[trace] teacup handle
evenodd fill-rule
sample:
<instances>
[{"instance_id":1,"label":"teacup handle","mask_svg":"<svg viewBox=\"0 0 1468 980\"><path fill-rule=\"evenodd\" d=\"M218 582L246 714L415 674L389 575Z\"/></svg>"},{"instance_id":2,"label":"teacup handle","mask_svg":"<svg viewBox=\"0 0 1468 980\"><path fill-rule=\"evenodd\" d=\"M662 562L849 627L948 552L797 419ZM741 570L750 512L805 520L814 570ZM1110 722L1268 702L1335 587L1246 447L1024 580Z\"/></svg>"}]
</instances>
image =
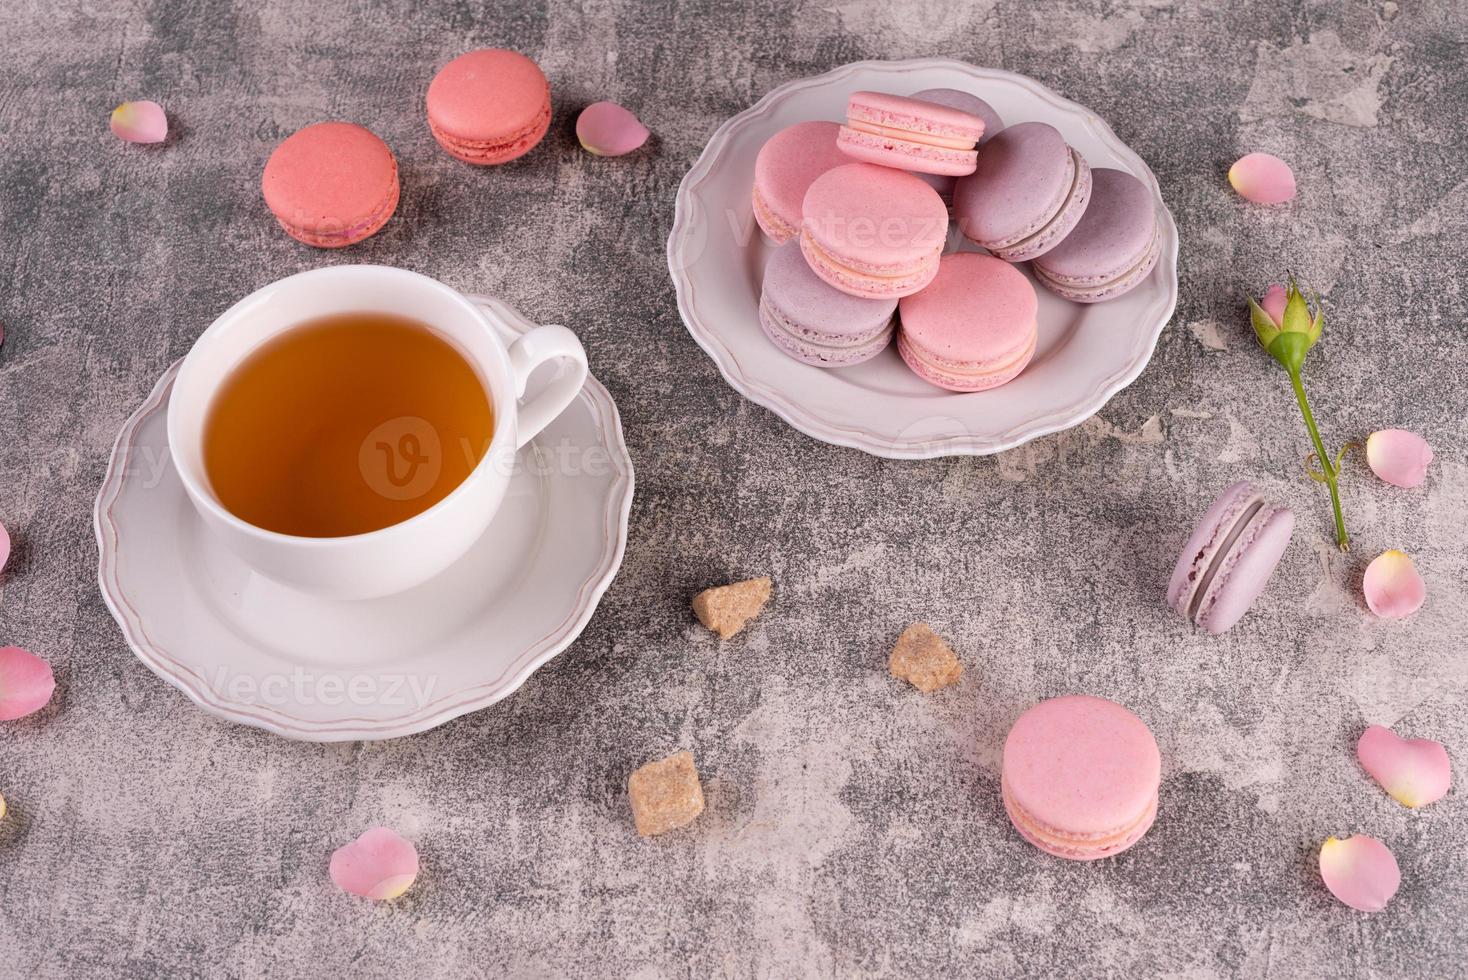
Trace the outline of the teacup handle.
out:
<instances>
[{"instance_id":1,"label":"teacup handle","mask_svg":"<svg viewBox=\"0 0 1468 980\"><path fill-rule=\"evenodd\" d=\"M543 325L530 330L509 345L508 352L517 399L523 398L530 376L536 368L550 360L559 359L569 362L560 375L533 399L520 405L518 411L518 448L522 448L567 408L580 391L588 375L588 366L584 348L573 332L560 325Z\"/></svg>"}]
</instances>

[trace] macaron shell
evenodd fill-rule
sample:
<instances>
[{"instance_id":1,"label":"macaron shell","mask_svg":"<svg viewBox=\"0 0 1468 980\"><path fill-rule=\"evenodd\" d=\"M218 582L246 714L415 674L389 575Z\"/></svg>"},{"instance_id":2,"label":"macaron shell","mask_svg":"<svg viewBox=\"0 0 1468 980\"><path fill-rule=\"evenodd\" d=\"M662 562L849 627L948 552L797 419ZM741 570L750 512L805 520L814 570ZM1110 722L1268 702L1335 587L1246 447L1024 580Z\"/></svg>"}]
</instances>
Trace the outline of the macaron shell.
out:
<instances>
[{"instance_id":1,"label":"macaron shell","mask_svg":"<svg viewBox=\"0 0 1468 980\"><path fill-rule=\"evenodd\" d=\"M782 130L765 142L756 157L753 196L756 220L768 236L782 244L798 233L805 194L814 180L826 172L852 161L835 145L841 125L828 121L799 122Z\"/></svg>"},{"instance_id":2,"label":"macaron shell","mask_svg":"<svg viewBox=\"0 0 1468 980\"><path fill-rule=\"evenodd\" d=\"M976 392L1000 386L1017 377L1029 363L1036 349L1036 338L1032 338L1028 346L1011 360L997 367L982 367L977 364L945 364L915 349L904 331L898 331L898 351L903 360L916 375L933 385L955 392Z\"/></svg>"},{"instance_id":3,"label":"macaron shell","mask_svg":"<svg viewBox=\"0 0 1468 980\"><path fill-rule=\"evenodd\" d=\"M820 251L858 272L900 277L927 265L939 256L947 238L948 213L935 191L912 174L868 163L850 163L823 173L811 183L802 203L802 237L808 236Z\"/></svg>"},{"instance_id":4,"label":"macaron shell","mask_svg":"<svg viewBox=\"0 0 1468 980\"><path fill-rule=\"evenodd\" d=\"M1062 241L1035 261L1036 272L1044 277L1046 284L1083 292L1108 285L1144 266L1148 272L1155 262L1159 239L1155 208L1150 193L1144 184L1129 173L1111 168L1092 169L1092 187L1089 204L1075 226ZM1135 276L1132 285L1141 280Z\"/></svg>"},{"instance_id":5,"label":"macaron shell","mask_svg":"<svg viewBox=\"0 0 1468 980\"><path fill-rule=\"evenodd\" d=\"M1035 343L1038 302L1033 286L1021 272L1002 260L974 252L945 254L940 260L938 274L930 285L917 294L902 298L899 305L903 334L928 359L956 366L980 367L1007 364Z\"/></svg>"},{"instance_id":6,"label":"macaron shell","mask_svg":"<svg viewBox=\"0 0 1468 980\"><path fill-rule=\"evenodd\" d=\"M983 136L984 119L942 102L869 91L857 91L848 97L847 120L873 124L880 127L910 131L918 135L929 135L938 139L975 142ZM918 142L930 142L919 138Z\"/></svg>"},{"instance_id":7,"label":"macaron shell","mask_svg":"<svg viewBox=\"0 0 1468 980\"><path fill-rule=\"evenodd\" d=\"M1214 635L1228 630L1244 616L1264 590L1291 538L1295 522L1294 515L1289 509L1266 504L1250 522L1228 553L1204 595L1196 615L1197 625Z\"/></svg>"},{"instance_id":8,"label":"macaron shell","mask_svg":"<svg viewBox=\"0 0 1468 980\"><path fill-rule=\"evenodd\" d=\"M915 92L910 98L953 108L979 119L984 123L984 130L977 144L981 147L1005 127L998 113L984 100L965 91L947 88L935 88Z\"/></svg>"},{"instance_id":9,"label":"macaron shell","mask_svg":"<svg viewBox=\"0 0 1468 980\"><path fill-rule=\"evenodd\" d=\"M773 252L766 264L759 310L760 324L777 347L797 360L823 368L857 364L877 355L888 346L894 333L896 300L863 298L838 290L819 277L809 266L798 243L790 242Z\"/></svg>"},{"instance_id":10,"label":"macaron shell","mask_svg":"<svg viewBox=\"0 0 1468 980\"><path fill-rule=\"evenodd\" d=\"M1169 582L1166 603L1177 613L1186 616L1194 592L1226 535L1227 531L1244 511L1249 501L1257 496L1251 484L1246 481L1239 481L1226 488L1212 503L1209 509L1199 521L1182 550Z\"/></svg>"},{"instance_id":11,"label":"macaron shell","mask_svg":"<svg viewBox=\"0 0 1468 980\"><path fill-rule=\"evenodd\" d=\"M1082 303L1096 303L1120 297L1144 281L1155 267L1161 255L1162 247L1160 229L1155 229L1151 245L1136 265L1111 280L1091 285L1069 285L1055 280L1037 265L1032 267L1037 280L1051 292L1073 302Z\"/></svg>"},{"instance_id":12,"label":"macaron shell","mask_svg":"<svg viewBox=\"0 0 1468 980\"><path fill-rule=\"evenodd\" d=\"M1020 716L1006 737L1001 775L1010 800L1034 823L1048 829L1048 836L1085 844L1108 838L1125 840L1133 828L1144 827L1149 810L1155 807L1160 777L1160 753L1151 732L1143 721L1120 704L1091 696L1071 695L1040 702Z\"/></svg>"},{"instance_id":13,"label":"macaron shell","mask_svg":"<svg viewBox=\"0 0 1468 980\"><path fill-rule=\"evenodd\" d=\"M298 240L317 247L341 247L361 241L380 229L394 213L399 197L398 167L392 152L380 138L361 126L343 122L326 122L303 127L275 148L265 166L261 183L264 199L283 229Z\"/></svg>"},{"instance_id":14,"label":"macaron shell","mask_svg":"<svg viewBox=\"0 0 1468 980\"><path fill-rule=\"evenodd\" d=\"M1128 849L1144 836L1155 821L1157 813L1157 801L1155 795L1152 803L1138 821L1123 831L1113 834L1092 838L1082 837L1074 838L1059 834L1041 824L1014 802L1007 786L1001 782L1002 800L1011 823L1024 839L1037 848L1051 855L1071 860L1088 861L1114 856Z\"/></svg>"},{"instance_id":15,"label":"macaron shell","mask_svg":"<svg viewBox=\"0 0 1468 980\"><path fill-rule=\"evenodd\" d=\"M1011 262L1033 259L1056 246L1079 221L1089 201L1091 182L1089 167L1080 155L1072 150L1054 128L1045 123L1025 122L1006 128L985 145L973 174L959 181L954 192L954 216L965 236Z\"/></svg>"},{"instance_id":16,"label":"macaron shell","mask_svg":"<svg viewBox=\"0 0 1468 980\"><path fill-rule=\"evenodd\" d=\"M536 146L548 129L551 115L550 87L538 64L521 53L504 49L480 49L458 56L439 71L430 84L426 102L430 127L436 139L450 154L463 161L481 165L504 163L517 158Z\"/></svg>"}]
</instances>

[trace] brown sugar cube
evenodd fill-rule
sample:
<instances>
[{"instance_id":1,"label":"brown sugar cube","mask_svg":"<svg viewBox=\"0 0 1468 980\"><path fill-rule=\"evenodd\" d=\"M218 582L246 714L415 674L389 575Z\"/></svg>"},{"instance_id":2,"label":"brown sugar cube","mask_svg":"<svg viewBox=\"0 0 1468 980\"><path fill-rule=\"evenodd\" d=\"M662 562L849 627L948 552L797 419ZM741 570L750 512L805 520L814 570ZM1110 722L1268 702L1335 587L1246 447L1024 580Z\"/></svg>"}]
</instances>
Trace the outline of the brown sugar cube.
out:
<instances>
[{"instance_id":1,"label":"brown sugar cube","mask_svg":"<svg viewBox=\"0 0 1468 980\"><path fill-rule=\"evenodd\" d=\"M644 836L653 836L687 825L699 816L704 808L704 799L693 756L690 751L682 751L662 760L649 763L634 771L628 779L628 793L638 834Z\"/></svg>"},{"instance_id":2,"label":"brown sugar cube","mask_svg":"<svg viewBox=\"0 0 1468 980\"><path fill-rule=\"evenodd\" d=\"M692 600L693 610L701 623L724 639L734 636L752 619L758 615L771 597L773 583L768 576L704 590Z\"/></svg>"},{"instance_id":3,"label":"brown sugar cube","mask_svg":"<svg viewBox=\"0 0 1468 980\"><path fill-rule=\"evenodd\" d=\"M925 623L913 623L901 634L891 652L888 666L892 675L909 681L920 690L927 693L955 683L959 680L962 668L952 648Z\"/></svg>"}]
</instances>

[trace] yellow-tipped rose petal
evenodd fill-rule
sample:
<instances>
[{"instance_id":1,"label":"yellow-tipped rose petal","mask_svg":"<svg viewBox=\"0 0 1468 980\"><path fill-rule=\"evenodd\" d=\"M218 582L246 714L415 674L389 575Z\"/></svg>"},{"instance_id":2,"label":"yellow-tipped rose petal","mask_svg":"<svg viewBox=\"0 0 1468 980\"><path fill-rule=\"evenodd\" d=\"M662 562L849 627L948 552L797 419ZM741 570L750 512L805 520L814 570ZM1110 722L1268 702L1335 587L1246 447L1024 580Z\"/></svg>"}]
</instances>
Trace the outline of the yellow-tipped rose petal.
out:
<instances>
[{"instance_id":1,"label":"yellow-tipped rose petal","mask_svg":"<svg viewBox=\"0 0 1468 980\"><path fill-rule=\"evenodd\" d=\"M1373 725L1366 729L1358 741L1357 754L1361 765L1390 796L1411 809L1439 800L1449 791L1451 784L1451 766L1446 750L1440 743L1427 739L1403 739L1387 728Z\"/></svg>"},{"instance_id":2,"label":"yellow-tipped rose petal","mask_svg":"<svg viewBox=\"0 0 1468 980\"><path fill-rule=\"evenodd\" d=\"M1366 912L1378 912L1385 908L1400 886L1400 872L1394 856L1379 840L1362 835L1355 835L1344 840L1329 838L1322 846L1319 857L1320 872L1326 886L1337 899L1354 909Z\"/></svg>"},{"instance_id":3,"label":"yellow-tipped rose petal","mask_svg":"<svg viewBox=\"0 0 1468 980\"><path fill-rule=\"evenodd\" d=\"M391 900L403 894L414 882L419 870L418 856L412 844L387 827L376 827L365 832L355 840L336 850L330 859L330 874L333 881L345 891L377 900Z\"/></svg>"},{"instance_id":4,"label":"yellow-tipped rose petal","mask_svg":"<svg viewBox=\"0 0 1468 980\"><path fill-rule=\"evenodd\" d=\"M1403 618L1416 612L1424 603L1426 592L1425 583L1409 556L1399 550L1390 550L1381 554L1368 565L1363 580L1364 597L1370 610L1379 617L1387 619Z\"/></svg>"},{"instance_id":5,"label":"yellow-tipped rose petal","mask_svg":"<svg viewBox=\"0 0 1468 980\"><path fill-rule=\"evenodd\" d=\"M579 142L590 153L600 156L621 156L642 146L651 134L632 112L612 102L602 101L587 106L578 116L576 130Z\"/></svg>"},{"instance_id":6,"label":"yellow-tipped rose petal","mask_svg":"<svg viewBox=\"0 0 1468 980\"><path fill-rule=\"evenodd\" d=\"M1405 488L1414 488L1421 485L1425 478L1427 469L1433 458L1432 450L1421 436L1406 430L1396 429L1387 429L1372 433L1366 441L1366 453L1369 466L1377 476L1386 482Z\"/></svg>"},{"instance_id":7,"label":"yellow-tipped rose petal","mask_svg":"<svg viewBox=\"0 0 1468 980\"><path fill-rule=\"evenodd\" d=\"M1278 158L1266 153L1251 153L1239 159L1230 169L1228 179L1234 190L1247 200L1263 204L1275 204L1287 202L1296 196L1295 176L1289 166Z\"/></svg>"},{"instance_id":8,"label":"yellow-tipped rose petal","mask_svg":"<svg viewBox=\"0 0 1468 980\"><path fill-rule=\"evenodd\" d=\"M166 114L161 106L155 102L145 101L124 102L112 112L110 122L112 132L122 140L137 143L162 143L167 137L168 126Z\"/></svg>"}]
</instances>

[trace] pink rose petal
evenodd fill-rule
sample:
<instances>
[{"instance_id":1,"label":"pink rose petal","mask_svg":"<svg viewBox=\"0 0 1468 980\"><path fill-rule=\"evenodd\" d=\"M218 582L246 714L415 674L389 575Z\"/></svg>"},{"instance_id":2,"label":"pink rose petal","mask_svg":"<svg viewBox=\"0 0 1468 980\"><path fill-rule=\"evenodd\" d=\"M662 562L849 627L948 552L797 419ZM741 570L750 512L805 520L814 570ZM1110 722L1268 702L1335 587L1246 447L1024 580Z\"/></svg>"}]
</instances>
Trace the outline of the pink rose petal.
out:
<instances>
[{"instance_id":1,"label":"pink rose petal","mask_svg":"<svg viewBox=\"0 0 1468 980\"><path fill-rule=\"evenodd\" d=\"M1282 326L1284 313L1287 303L1287 292L1284 286L1275 283L1269 289L1259 304L1277 327Z\"/></svg>"},{"instance_id":2,"label":"pink rose petal","mask_svg":"<svg viewBox=\"0 0 1468 980\"><path fill-rule=\"evenodd\" d=\"M1403 739L1387 728L1373 725L1366 729L1358 741L1357 754L1362 766L1392 798L1413 809L1433 802L1445 796L1451 785L1451 766L1446 750L1440 743L1427 739Z\"/></svg>"},{"instance_id":3,"label":"pink rose petal","mask_svg":"<svg viewBox=\"0 0 1468 980\"><path fill-rule=\"evenodd\" d=\"M52 669L46 661L19 647L7 646L0 649L0 721L14 720L36 712L48 703L54 691L55 685Z\"/></svg>"},{"instance_id":4,"label":"pink rose petal","mask_svg":"<svg viewBox=\"0 0 1468 980\"><path fill-rule=\"evenodd\" d=\"M413 883L419 871L418 855L413 845L388 827L376 827L365 832L356 839L336 850L330 859L330 874L333 881L345 891L377 900L390 900L402 895Z\"/></svg>"},{"instance_id":5,"label":"pink rose petal","mask_svg":"<svg viewBox=\"0 0 1468 980\"><path fill-rule=\"evenodd\" d=\"M1424 482L1427 469L1433 458L1432 450L1423 438L1407 430L1395 429L1385 429L1373 433L1367 438L1366 451L1368 463L1375 474L1384 481L1405 488L1415 488Z\"/></svg>"},{"instance_id":6,"label":"pink rose petal","mask_svg":"<svg viewBox=\"0 0 1468 980\"><path fill-rule=\"evenodd\" d=\"M602 101L587 106L578 117L576 125L578 140L587 151L600 156L621 156L643 146L651 133L632 112L612 102Z\"/></svg>"},{"instance_id":7,"label":"pink rose petal","mask_svg":"<svg viewBox=\"0 0 1468 980\"><path fill-rule=\"evenodd\" d=\"M161 106L155 102L145 101L124 102L112 112L110 122L112 132L122 140L137 143L162 143L167 137L168 126L166 114Z\"/></svg>"},{"instance_id":8,"label":"pink rose petal","mask_svg":"<svg viewBox=\"0 0 1468 980\"><path fill-rule=\"evenodd\" d=\"M1400 872L1394 856L1379 840L1362 835L1355 835L1343 840L1329 838L1322 846L1319 858L1321 876L1330 892L1344 904L1363 912L1376 912L1385 909L1400 885Z\"/></svg>"},{"instance_id":9,"label":"pink rose petal","mask_svg":"<svg viewBox=\"0 0 1468 980\"><path fill-rule=\"evenodd\" d=\"M1385 619L1403 618L1416 612L1423 604L1426 594L1425 583L1409 556L1399 550L1390 550L1381 554L1368 565L1363 578L1363 591L1367 605L1374 614Z\"/></svg>"},{"instance_id":10,"label":"pink rose petal","mask_svg":"<svg viewBox=\"0 0 1468 980\"><path fill-rule=\"evenodd\" d=\"M4 797L0 794L0 821L3 821L7 811L7 805Z\"/></svg>"},{"instance_id":11,"label":"pink rose petal","mask_svg":"<svg viewBox=\"0 0 1468 980\"><path fill-rule=\"evenodd\" d=\"M1235 191L1249 201L1264 204L1284 203L1294 198L1296 194L1295 178L1289 166L1278 158L1266 153L1251 153L1239 159L1230 169L1228 179Z\"/></svg>"},{"instance_id":12,"label":"pink rose petal","mask_svg":"<svg viewBox=\"0 0 1468 980\"><path fill-rule=\"evenodd\" d=\"M8 532L2 523L0 525L0 571L2 571L6 565L11 552L11 540Z\"/></svg>"}]
</instances>

